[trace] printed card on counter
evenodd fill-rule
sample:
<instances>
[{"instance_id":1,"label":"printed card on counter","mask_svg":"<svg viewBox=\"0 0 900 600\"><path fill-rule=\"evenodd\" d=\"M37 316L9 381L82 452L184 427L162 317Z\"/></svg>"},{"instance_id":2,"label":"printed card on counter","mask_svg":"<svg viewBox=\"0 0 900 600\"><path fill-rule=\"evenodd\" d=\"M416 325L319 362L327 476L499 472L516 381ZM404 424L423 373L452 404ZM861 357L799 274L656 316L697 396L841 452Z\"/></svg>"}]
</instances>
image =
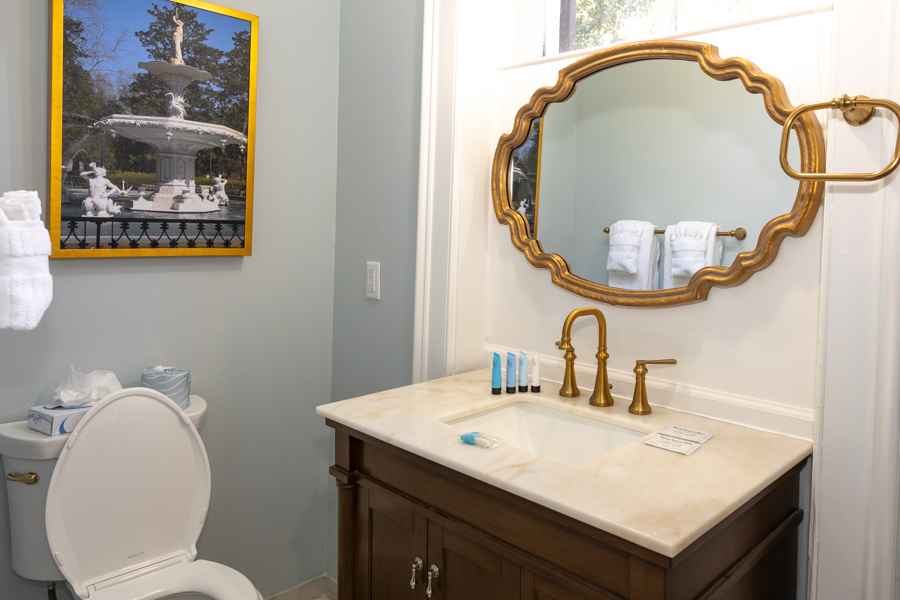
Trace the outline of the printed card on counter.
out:
<instances>
[{"instance_id":1,"label":"printed card on counter","mask_svg":"<svg viewBox=\"0 0 900 600\"><path fill-rule=\"evenodd\" d=\"M700 447L699 443L689 441L657 434L652 438L643 443L648 445L686 455L690 455Z\"/></svg>"},{"instance_id":2,"label":"printed card on counter","mask_svg":"<svg viewBox=\"0 0 900 600\"><path fill-rule=\"evenodd\" d=\"M664 435L702 444L707 441L712 437L712 434L707 432L674 425L671 425L659 433Z\"/></svg>"}]
</instances>

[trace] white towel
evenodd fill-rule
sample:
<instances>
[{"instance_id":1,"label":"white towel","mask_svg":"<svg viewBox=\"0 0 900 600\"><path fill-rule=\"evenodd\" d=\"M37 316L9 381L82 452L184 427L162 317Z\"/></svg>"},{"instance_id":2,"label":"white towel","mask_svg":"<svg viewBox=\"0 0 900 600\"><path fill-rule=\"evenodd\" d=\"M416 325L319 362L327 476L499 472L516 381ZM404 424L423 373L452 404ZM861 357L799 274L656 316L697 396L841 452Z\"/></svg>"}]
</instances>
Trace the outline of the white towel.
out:
<instances>
[{"instance_id":1,"label":"white towel","mask_svg":"<svg viewBox=\"0 0 900 600\"><path fill-rule=\"evenodd\" d=\"M0 200L0 329L28 330L36 328L52 299L52 279L49 273L49 256L51 249L49 234L40 220L41 206L36 192L6 192Z\"/></svg>"},{"instance_id":2,"label":"white towel","mask_svg":"<svg viewBox=\"0 0 900 600\"><path fill-rule=\"evenodd\" d=\"M683 221L666 228L664 246L663 289L685 286L696 271L709 266L719 266L721 262L723 246L721 239L716 235L719 230L717 225L705 222Z\"/></svg>"},{"instance_id":3,"label":"white towel","mask_svg":"<svg viewBox=\"0 0 900 600\"><path fill-rule=\"evenodd\" d=\"M655 225L646 221L619 220L610 227L610 247L607 264L609 276L609 286L621 289L642 290L658 289L658 281L659 241L655 234Z\"/></svg>"}]
</instances>

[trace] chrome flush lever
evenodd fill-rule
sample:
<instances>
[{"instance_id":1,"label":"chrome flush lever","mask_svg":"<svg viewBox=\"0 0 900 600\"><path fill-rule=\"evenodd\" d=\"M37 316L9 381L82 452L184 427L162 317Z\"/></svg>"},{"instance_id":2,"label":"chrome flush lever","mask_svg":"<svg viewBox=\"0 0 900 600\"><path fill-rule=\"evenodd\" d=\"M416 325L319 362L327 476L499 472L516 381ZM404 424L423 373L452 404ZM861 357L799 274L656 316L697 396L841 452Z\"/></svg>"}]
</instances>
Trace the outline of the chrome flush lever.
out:
<instances>
[{"instance_id":1,"label":"chrome flush lever","mask_svg":"<svg viewBox=\"0 0 900 600\"><path fill-rule=\"evenodd\" d=\"M430 568L427 575L428 581L426 592L427 598L431 598L433 593L432 587L432 583L433 579L437 579L439 576L439 570L437 566L433 564Z\"/></svg>"},{"instance_id":2,"label":"chrome flush lever","mask_svg":"<svg viewBox=\"0 0 900 600\"><path fill-rule=\"evenodd\" d=\"M413 591L416 587L416 572L423 570L423 560L417 556L412 564L412 576L410 582L410 586Z\"/></svg>"}]
</instances>

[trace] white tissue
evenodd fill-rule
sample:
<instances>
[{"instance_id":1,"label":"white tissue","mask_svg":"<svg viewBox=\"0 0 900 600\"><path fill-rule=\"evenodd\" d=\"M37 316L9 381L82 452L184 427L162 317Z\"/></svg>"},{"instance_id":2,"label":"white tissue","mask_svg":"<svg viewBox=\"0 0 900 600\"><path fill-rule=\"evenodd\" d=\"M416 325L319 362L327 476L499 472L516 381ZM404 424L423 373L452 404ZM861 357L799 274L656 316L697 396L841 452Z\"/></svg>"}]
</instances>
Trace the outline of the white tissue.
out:
<instances>
[{"instance_id":1,"label":"white tissue","mask_svg":"<svg viewBox=\"0 0 900 600\"><path fill-rule=\"evenodd\" d=\"M61 406L67 408L84 405L90 402L95 402L100 400L111 393L123 389L113 371L99 370L86 374L76 372L72 366L71 371L64 382L59 385L54 394L54 401L46 405L52 407Z\"/></svg>"}]
</instances>

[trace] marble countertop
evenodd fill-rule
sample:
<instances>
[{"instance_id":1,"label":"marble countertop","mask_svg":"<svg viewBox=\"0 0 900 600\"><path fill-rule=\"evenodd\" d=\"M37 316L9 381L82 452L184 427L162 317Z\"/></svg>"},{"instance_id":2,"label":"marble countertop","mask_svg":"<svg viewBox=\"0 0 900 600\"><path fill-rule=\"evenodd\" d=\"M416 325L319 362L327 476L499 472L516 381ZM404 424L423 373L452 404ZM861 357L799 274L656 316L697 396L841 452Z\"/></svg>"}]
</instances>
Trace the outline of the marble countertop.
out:
<instances>
[{"instance_id":1,"label":"marble countertop","mask_svg":"<svg viewBox=\"0 0 900 600\"><path fill-rule=\"evenodd\" d=\"M541 393L490 394L490 369L486 369L320 406L316 413L329 419L534 502L672 558L812 452L812 442L766 432L660 407L642 418L627 412L631 400L617 397L614 407L598 409L588 404L589 392L571 400L558 396L559 384L543 381ZM471 429L444 422L516 402L530 402L642 432L648 435L591 461L579 464L557 462L507 444L489 450L460 442L458 435ZM714 436L689 456L647 446L642 442L671 424L710 432Z\"/></svg>"}]
</instances>

